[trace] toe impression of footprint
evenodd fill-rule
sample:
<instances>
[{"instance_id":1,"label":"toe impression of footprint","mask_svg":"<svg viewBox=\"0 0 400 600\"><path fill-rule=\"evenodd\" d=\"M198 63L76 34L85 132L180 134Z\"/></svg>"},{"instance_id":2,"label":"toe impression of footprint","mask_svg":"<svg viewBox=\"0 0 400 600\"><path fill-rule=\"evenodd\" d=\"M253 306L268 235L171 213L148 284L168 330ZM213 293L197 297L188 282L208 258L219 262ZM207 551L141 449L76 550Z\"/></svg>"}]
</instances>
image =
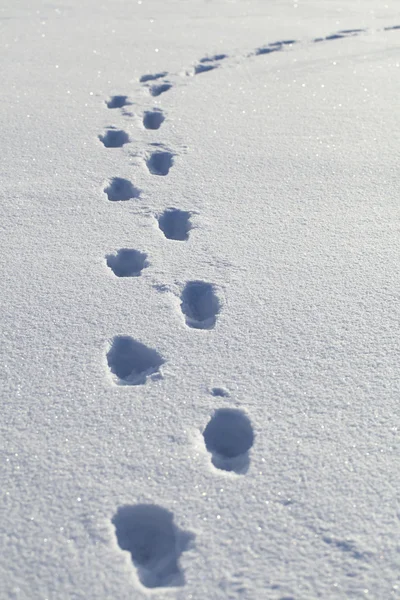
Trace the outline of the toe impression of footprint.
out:
<instances>
[{"instance_id":1,"label":"toe impression of footprint","mask_svg":"<svg viewBox=\"0 0 400 600\"><path fill-rule=\"evenodd\" d=\"M245 413L240 410L227 408L222 408L215 411L215 412L204 430L203 435L206 448L211 455L212 464L218 469L231 472L238 474L243 474L247 472L250 463L249 452L254 442L254 433L250 420Z\"/></svg>"},{"instance_id":2,"label":"toe impression of footprint","mask_svg":"<svg viewBox=\"0 0 400 600\"><path fill-rule=\"evenodd\" d=\"M129 552L139 580L144 587L152 589L177 587L185 585L185 578L179 564L179 560L182 553L190 548L195 536L190 532L179 529L174 523L174 514L162 507L151 504L139 504L120 507L112 519L118 544L122 550Z\"/></svg>"}]
</instances>

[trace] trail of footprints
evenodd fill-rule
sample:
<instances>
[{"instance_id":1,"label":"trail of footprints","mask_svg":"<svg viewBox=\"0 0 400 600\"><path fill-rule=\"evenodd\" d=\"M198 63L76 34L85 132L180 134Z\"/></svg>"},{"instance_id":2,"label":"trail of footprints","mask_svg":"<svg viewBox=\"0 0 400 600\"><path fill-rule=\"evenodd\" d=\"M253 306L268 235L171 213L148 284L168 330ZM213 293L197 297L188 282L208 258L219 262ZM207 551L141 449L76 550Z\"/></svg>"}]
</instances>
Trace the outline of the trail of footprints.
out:
<instances>
[{"instance_id":1,"label":"trail of footprints","mask_svg":"<svg viewBox=\"0 0 400 600\"><path fill-rule=\"evenodd\" d=\"M148 589L182 586L185 582L184 575L179 566L179 559L182 553L190 548L195 537L191 532L181 530L174 522L173 514L159 505L148 504L120 506L112 520L118 545L121 549L130 553L140 583ZM250 464L250 453L255 437L250 419L243 411L225 407L216 409L203 431L204 446L209 453L211 462L216 469L241 475L246 473ZM106 355L108 367L115 384L126 386L138 386L163 377L160 370L165 360L156 350L129 336L117 335L112 340ZM185 325L194 330L214 330L222 308L216 285L200 280L187 281L182 289L180 307ZM106 265L116 277L139 277L150 264L146 253L132 248L121 248L105 257ZM156 216L159 228L166 240L184 242L188 240L192 228L191 213L172 206ZM174 153L159 144L149 144L150 149L144 160L149 173L154 176L167 177L174 164ZM141 192L131 181L115 175L105 183L104 192L109 201L116 202L139 199ZM157 97L169 91L173 86L167 71L144 75L139 79L151 97ZM99 141L108 149L120 148L132 141L126 132L111 125L99 136ZM220 67L222 61L228 58L226 53L200 59L198 63L186 71L183 76L194 76L208 72ZM144 130L159 130L165 120L165 115L159 106L143 112L142 122ZM298 42L294 40L281 40L255 49L246 58L267 55L291 47ZM106 101L106 107L111 110L119 109L128 117L131 113L124 112L132 103L127 95L114 95ZM315 38L312 42L317 43L336 40L365 33L364 29L343 30L322 38ZM229 392L222 387L215 387L210 391L214 398L229 398ZM400 25L384 27L385 31L400 30Z\"/></svg>"},{"instance_id":2,"label":"trail of footprints","mask_svg":"<svg viewBox=\"0 0 400 600\"><path fill-rule=\"evenodd\" d=\"M181 531L174 523L173 514L162 507L154 505L139 504L119 507L112 520L119 548L130 553L139 582L146 588L160 588L184 585L184 576L179 566L179 557L191 544L195 536L189 532ZM252 446L254 435L249 419L240 411L229 409L218 409L204 430L204 444L211 457L211 462L216 468L237 473L246 473L249 463L248 452ZM166 361L156 350L129 336L116 335L111 342L106 355L107 364L114 383L121 386L139 386L161 377L161 367ZM221 308L217 287L211 283L199 280L185 282L182 288L180 308L187 328L198 330L211 330L215 327ZM139 277L150 264L146 253L135 248L121 248L105 256L106 265L116 277ZM155 216L160 231L167 241L186 242L192 229L191 212L175 207L170 207ZM151 176L166 177L174 165L175 154L160 144L152 143L144 159L147 169ZM117 176L109 178L103 190L109 201L118 202L139 199L142 192L130 181ZM120 148L130 142L129 134L111 125L99 136L99 141L108 149ZM151 96L158 96L173 87L169 81L158 81L166 77L167 72L148 74L141 77L140 81L148 90ZM165 120L164 111L157 107L144 111L142 121L144 130L159 130ZM124 109L132 104L126 95L115 95L105 102L109 110ZM223 59L222 55L213 59L205 59L194 72L199 73L214 69L214 61ZM216 397L229 397L221 388L215 388L211 393Z\"/></svg>"}]
</instances>

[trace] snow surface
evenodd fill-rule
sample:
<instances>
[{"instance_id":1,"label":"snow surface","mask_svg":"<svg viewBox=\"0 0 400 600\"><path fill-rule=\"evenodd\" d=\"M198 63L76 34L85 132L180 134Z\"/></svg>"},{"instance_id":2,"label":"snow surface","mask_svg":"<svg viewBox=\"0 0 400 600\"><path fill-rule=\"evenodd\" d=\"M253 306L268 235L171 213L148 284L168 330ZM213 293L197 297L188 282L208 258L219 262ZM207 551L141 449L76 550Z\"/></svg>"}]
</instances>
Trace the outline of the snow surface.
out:
<instances>
[{"instance_id":1,"label":"snow surface","mask_svg":"<svg viewBox=\"0 0 400 600\"><path fill-rule=\"evenodd\" d=\"M0 3L1 111L2 343L0 597L24 600L168 598L173 599L325 600L351 598L400 598L399 415L399 297L400 253L399 188L400 6L394 0L241 0L15 0Z\"/></svg>"}]
</instances>

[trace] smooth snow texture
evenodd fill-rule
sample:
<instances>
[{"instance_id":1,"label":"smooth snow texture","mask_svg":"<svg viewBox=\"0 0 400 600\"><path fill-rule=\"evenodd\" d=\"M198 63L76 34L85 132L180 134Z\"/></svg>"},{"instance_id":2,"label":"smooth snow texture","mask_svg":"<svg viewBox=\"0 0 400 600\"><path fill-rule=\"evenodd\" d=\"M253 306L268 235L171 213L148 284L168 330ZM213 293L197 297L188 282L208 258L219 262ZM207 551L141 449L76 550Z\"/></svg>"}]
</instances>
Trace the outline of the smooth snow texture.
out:
<instances>
[{"instance_id":1,"label":"smooth snow texture","mask_svg":"<svg viewBox=\"0 0 400 600\"><path fill-rule=\"evenodd\" d=\"M282 0L145 0L141 1L16 0L0 7L2 172L1 177L2 279L1 410L0 597L22 600L65 599L85 600L165 598L180 600L399 599L399 365L399 183L399 6L394 0L309 0L293 3Z\"/></svg>"}]
</instances>

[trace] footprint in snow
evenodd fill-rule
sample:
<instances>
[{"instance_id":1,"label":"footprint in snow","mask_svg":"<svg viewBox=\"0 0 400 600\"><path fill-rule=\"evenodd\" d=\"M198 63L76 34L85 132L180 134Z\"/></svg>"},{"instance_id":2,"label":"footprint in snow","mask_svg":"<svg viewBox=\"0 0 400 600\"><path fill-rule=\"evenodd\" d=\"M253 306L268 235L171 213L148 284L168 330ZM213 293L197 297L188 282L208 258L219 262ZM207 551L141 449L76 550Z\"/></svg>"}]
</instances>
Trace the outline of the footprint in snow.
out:
<instances>
[{"instance_id":1,"label":"footprint in snow","mask_svg":"<svg viewBox=\"0 0 400 600\"><path fill-rule=\"evenodd\" d=\"M117 177L113 177L109 182L108 186L104 188L104 192L107 194L108 200L113 201L125 201L136 198L140 198L140 190L134 187L132 183L128 180L123 178Z\"/></svg>"},{"instance_id":2,"label":"footprint in snow","mask_svg":"<svg viewBox=\"0 0 400 600\"><path fill-rule=\"evenodd\" d=\"M217 468L226 471L232 471L238 474L244 474L248 469L250 462L248 453L254 442L254 432L250 421L246 414L239 410L224 408L216 410L214 414L204 430L203 435L206 448L211 454L213 465Z\"/></svg>"},{"instance_id":3,"label":"footprint in snow","mask_svg":"<svg viewBox=\"0 0 400 600\"><path fill-rule=\"evenodd\" d=\"M194 73L195 75L207 72L213 70L219 66L216 64L199 64L194 67Z\"/></svg>"},{"instance_id":4,"label":"footprint in snow","mask_svg":"<svg viewBox=\"0 0 400 600\"><path fill-rule=\"evenodd\" d=\"M264 55L275 52L280 51L284 46L288 45L292 45L296 43L296 40L284 40L280 41L274 42L264 46L257 48L254 53L257 56Z\"/></svg>"},{"instance_id":5,"label":"footprint in snow","mask_svg":"<svg viewBox=\"0 0 400 600\"><path fill-rule=\"evenodd\" d=\"M220 54L210 57L205 57L199 60L199 62L194 68L194 75L195 75L207 72L219 67L220 63L223 59L227 58L227 54Z\"/></svg>"},{"instance_id":6,"label":"footprint in snow","mask_svg":"<svg viewBox=\"0 0 400 600\"><path fill-rule=\"evenodd\" d=\"M172 84L168 82L164 82L159 84L155 84L149 87L149 92L153 97L157 97L166 92L172 88Z\"/></svg>"},{"instance_id":7,"label":"footprint in snow","mask_svg":"<svg viewBox=\"0 0 400 600\"><path fill-rule=\"evenodd\" d=\"M165 361L162 357L156 350L152 349L128 336L116 336L113 340L106 356L109 369L113 376L116 383L120 385L142 385L146 383L148 376L154 378L155 374L159 374L159 370Z\"/></svg>"},{"instance_id":8,"label":"footprint in snow","mask_svg":"<svg viewBox=\"0 0 400 600\"><path fill-rule=\"evenodd\" d=\"M190 221L191 213L189 212L174 208L167 208L162 214L158 216L158 220L159 228L167 239L178 241L186 241L189 237L189 231L193 228Z\"/></svg>"},{"instance_id":9,"label":"footprint in snow","mask_svg":"<svg viewBox=\"0 0 400 600\"><path fill-rule=\"evenodd\" d=\"M217 397L229 397L230 395L228 391L224 388L220 387L215 387L211 389L211 392L212 396Z\"/></svg>"},{"instance_id":10,"label":"footprint in snow","mask_svg":"<svg viewBox=\"0 0 400 600\"><path fill-rule=\"evenodd\" d=\"M168 175L169 171L173 164L174 160L174 156L171 152L167 151L155 151L146 159L146 163L147 167L151 174L160 176L164 176Z\"/></svg>"},{"instance_id":11,"label":"footprint in snow","mask_svg":"<svg viewBox=\"0 0 400 600\"><path fill-rule=\"evenodd\" d=\"M114 95L116 96L111 96L109 100L105 102L107 106L110 109L118 109L133 104L129 101L128 100L128 96L124 95Z\"/></svg>"},{"instance_id":12,"label":"footprint in snow","mask_svg":"<svg viewBox=\"0 0 400 600\"><path fill-rule=\"evenodd\" d=\"M345 38L358 35L366 31L365 29L349 29L347 30L342 30L336 33L329 35L325 37L319 37L314 39L314 42L331 41Z\"/></svg>"},{"instance_id":13,"label":"footprint in snow","mask_svg":"<svg viewBox=\"0 0 400 600\"><path fill-rule=\"evenodd\" d=\"M106 148L117 148L121 147L125 144L129 143L130 141L128 134L124 130L119 130L113 127L111 127L106 130L105 134L98 136L100 140Z\"/></svg>"},{"instance_id":14,"label":"footprint in snow","mask_svg":"<svg viewBox=\"0 0 400 600\"><path fill-rule=\"evenodd\" d=\"M160 506L149 504L138 504L121 506L112 519L118 544L121 549L130 553L132 561L136 569L138 578L143 586L150 589L179 587L185 585L185 578L179 564L180 557L184 551L188 550L195 537L192 533L179 529L174 523L174 514Z\"/></svg>"},{"instance_id":15,"label":"footprint in snow","mask_svg":"<svg viewBox=\"0 0 400 600\"><path fill-rule=\"evenodd\" d=\"M194 329L209 330L215 327L217 316L220 312L221 307L219 299L216 294L214 285L203 281L190 281L186 283L181 296L181 310L185 317L186 325Z\"/></svg>"},{"instance_id":16,"label":"footprint in snow","mask_svg":"<svg viewBox=\"0 0 400 600\"><path fill-rule=\"evenodd\" d=\"M348 29L339 31L339 33L345 34L348 35L357 35L367 31L364 29L360 28L358 29Z\"/></svg>"},{"instance_id":17,"label":"footprint in snow","mask_svg":"<svg viewBox=\"0 0 400 600\"><path fill-rule=\"evenodd\" d=\"M107 265L117 277L139 277L141 274L143 269L148 267L150 263L147 259L147 254L134 249L123 248L123 249L118 250L116 254L110 254L106 256L106 261Z\"/></svg>"},{"instance_id":18,"label":"footprint in snow","mask_svg":"<svg viewBox=\"0 0 400 600\"><path fill-rule=\"evenodd\" d=\"M198 61L201 63L206 63L220 61L229 57L225 54L218 54L210 57L204 57Z\"/></svg>"},{"instance_id":19,"label":"footprint in snow","mask_svg":"<svg viewBox=\"0 0 400 600\"><path fill-rule=\"evenodd\" d=\"M163 113L160 109L154 108L156 109L150 110L145 112L143 118L143 125L146 129L153 130L158 130L165 119Z\"/></svg>"},{"instance_id":20,"label":"footprint in snow","mask_svg":"<svg viewBox=\"0 0 400 600\"><path fill-rule=\"evenodd\" d=\"M145 74L141 76L139 82L143 83L160 79L165 77L169 74L165 71L164 72L160 72L155 74Z\"/></svg>"}]
</instances>

